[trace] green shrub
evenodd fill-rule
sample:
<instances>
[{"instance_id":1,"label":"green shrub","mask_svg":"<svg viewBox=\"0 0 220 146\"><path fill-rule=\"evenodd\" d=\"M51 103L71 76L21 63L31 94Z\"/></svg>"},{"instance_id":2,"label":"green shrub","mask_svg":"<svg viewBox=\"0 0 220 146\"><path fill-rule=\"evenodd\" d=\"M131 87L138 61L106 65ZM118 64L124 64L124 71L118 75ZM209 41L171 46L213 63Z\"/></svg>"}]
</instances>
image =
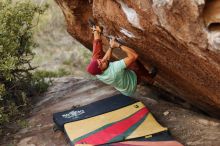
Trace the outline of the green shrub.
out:
<instances>
[{"instance_id":1,"label":"green shrub","mask_svg":"<svg viewBox=\"0 0 220 146\"><path fill-rule=\"evenodd\" d=\"M15 118L22 115L22 111L23 111L29 107L30 99L28 98L36 93L43 91L48 87L47 83L40 77L33 76L32 72L36 67L32 67L30 63L34 56L32 50L36 45L33 40L33 28L37 23L32 24L34 19L36 15L38 16L44 12L47 6L40 7L28 1L14 3L10 0L4 0L0 2L0 127L5 124L11 121L11 117Z\"/></svg>"},{"instance_id":2,"label":"green shrub","mask_svg":"<svg viewBox=\"0 0 220 146\"><path fill-rule=\"evenodd\" d=\"M34 95L36 95L40 93L45 92L47 89L52 83L52 78L60 77L69 75L70 73L63 69L59 69L58 71L48 71L38 70L34 72L33 76L32 83L35 88L34 91L35 91Z\"/></svg>"}]
</instances>

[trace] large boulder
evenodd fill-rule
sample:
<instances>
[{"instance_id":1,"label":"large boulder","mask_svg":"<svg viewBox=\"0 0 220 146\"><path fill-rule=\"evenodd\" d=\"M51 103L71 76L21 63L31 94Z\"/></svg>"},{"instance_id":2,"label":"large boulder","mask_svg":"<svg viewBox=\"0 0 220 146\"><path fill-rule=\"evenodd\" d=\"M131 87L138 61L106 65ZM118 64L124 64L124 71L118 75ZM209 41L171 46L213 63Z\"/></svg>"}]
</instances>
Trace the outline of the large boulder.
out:
<instances>
[{"instance_id":1,"label":"large boulder","mask_svg":"<svg viewBox=\"0 0 220 146\"><path fill-rule=\"evenodd\" d=\"M86 0L55 0L63 12L66 19L68 32L77 40L92 51L92 41L93 37L87 22L89 17L95 18L98 24L104 26L104 35L112 35L118 37L127 45L135 49L139 55L140 62L148 68L152 65L156 65L159 70L159 74L156 79L159 86L168 91L178 96L212 116L220 117L220 34L220 29L209 29L213 19L218 21L213 21L214 28L219 25L219 20L210 18L220 18L217 13L210 11L210 1L200 0L144 0ZM114 55L119 58L123 56L122 52L115 50ZM108 40L103 36L103 42L106 50L108 44ZM216 12L219 5L219 0L214 0L216 7Z\"/></svg>"}]
</instances>

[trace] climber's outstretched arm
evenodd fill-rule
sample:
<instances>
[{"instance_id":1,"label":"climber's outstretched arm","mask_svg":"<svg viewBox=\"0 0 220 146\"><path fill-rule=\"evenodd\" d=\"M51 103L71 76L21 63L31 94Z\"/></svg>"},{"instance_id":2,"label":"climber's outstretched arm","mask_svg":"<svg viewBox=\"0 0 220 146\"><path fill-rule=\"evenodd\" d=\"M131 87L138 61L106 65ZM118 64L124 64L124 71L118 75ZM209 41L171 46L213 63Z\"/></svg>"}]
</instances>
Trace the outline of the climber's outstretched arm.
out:
<instances>
[{"instance_id":1,"label":"climber's outstretched arm","mask_svg":"<svg viewBox=\"0 0 220 146\"><path fill-rule=\"evenodd\" d=\"M126 67L127 67L136 61L138 57L138 55L133 49L123 45L120 46L120 47L122 51L124 51L127 55L128 56L124 58L124 63L125 61Z\"/></svg>"},{"instance_id":2,"label":"climber's outstretched arm","mask_svg":"<svg viewBox=\"0 0 220 146\"><path fill-rule=\"evenodd\" d=\"M101 38L101 31L102 31L100 27L99 26L95 26L92 28L94 36L94 40L102 39Z\"/></svg>"},{"instance_id":3,"label":"climber's outstretched arm","mask_svg":"<svg viewBox=\"0 0 220 146\"><path fill-rule=\"evenodd\" d=\"M128 56L124 58L124 63L125 61L126 67L127 67L136 61L138 57L138 55L133 49L128 47L124 45L122 45L115 40L115 38L114 38L110 40L110 47L113 48L121 48L121 50L125 52L127 55Z\"/></svg>"},{"instance_id":4,"label":"climber's outstretched arm","mask_svg":"<svg viewBox=\"0 0 220 146\"><path fill-rule=\"evenodd\" d=\"M109 61L111 59L113 48L109 47L109 48L105 54L103 58L103 60L105 60Z\"/></svg>"}]
</instances>

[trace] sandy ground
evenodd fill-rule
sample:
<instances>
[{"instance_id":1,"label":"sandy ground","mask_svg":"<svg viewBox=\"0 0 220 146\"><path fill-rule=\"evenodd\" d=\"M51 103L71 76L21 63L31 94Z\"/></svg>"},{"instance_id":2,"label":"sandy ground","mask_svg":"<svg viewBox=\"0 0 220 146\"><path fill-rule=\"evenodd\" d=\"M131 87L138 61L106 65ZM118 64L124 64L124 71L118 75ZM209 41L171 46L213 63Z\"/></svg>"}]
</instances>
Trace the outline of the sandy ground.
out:
<instances>
[{"instance_id":1,"label":"sandy ground","mask_svg":"<svg viewBox=\"0 0 220 146\"><path fill-rule=\"evenodd\" d=\"M69 144L65 136L62 132L53 132L53 125L52 114L56 112L65 110L75 106L85 105L98 100L117 94L119 93L111 87L103 84L96 80L92 80L69 77L55 79L54 85L50 87L47 93L41 96L35 98L35 106L27 119L28 123L27 127L22 129L15 134L9 134L1 139L1 146L68 146ZM157 120L164 126L168 127L172 135L183 144L187 146L220 146L220 121L209 117L202 114L185 109L180 106L160 99L161 94L155 89L144 86L139 86L135 97L143 102L151 111Z\"/></svg>"}]
</instances>

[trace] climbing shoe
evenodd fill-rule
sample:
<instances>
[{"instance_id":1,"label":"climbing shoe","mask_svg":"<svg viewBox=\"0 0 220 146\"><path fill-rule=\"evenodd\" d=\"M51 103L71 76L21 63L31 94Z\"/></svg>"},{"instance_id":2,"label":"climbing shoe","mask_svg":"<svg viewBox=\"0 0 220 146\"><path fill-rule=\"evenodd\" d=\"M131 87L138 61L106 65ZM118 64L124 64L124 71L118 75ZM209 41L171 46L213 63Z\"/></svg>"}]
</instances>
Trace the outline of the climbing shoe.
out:
<instances>
[{"instance_id":1,"label":"climbing shoe","mask_svg":"<svg viewBox=\"0 0 220 146\"><path fill-rule=\"evenodd\" d=\"M156 67L154 65L149 72L150 77L153 78L156 76L158 71Z\"/></svg>"}]
</instances>

